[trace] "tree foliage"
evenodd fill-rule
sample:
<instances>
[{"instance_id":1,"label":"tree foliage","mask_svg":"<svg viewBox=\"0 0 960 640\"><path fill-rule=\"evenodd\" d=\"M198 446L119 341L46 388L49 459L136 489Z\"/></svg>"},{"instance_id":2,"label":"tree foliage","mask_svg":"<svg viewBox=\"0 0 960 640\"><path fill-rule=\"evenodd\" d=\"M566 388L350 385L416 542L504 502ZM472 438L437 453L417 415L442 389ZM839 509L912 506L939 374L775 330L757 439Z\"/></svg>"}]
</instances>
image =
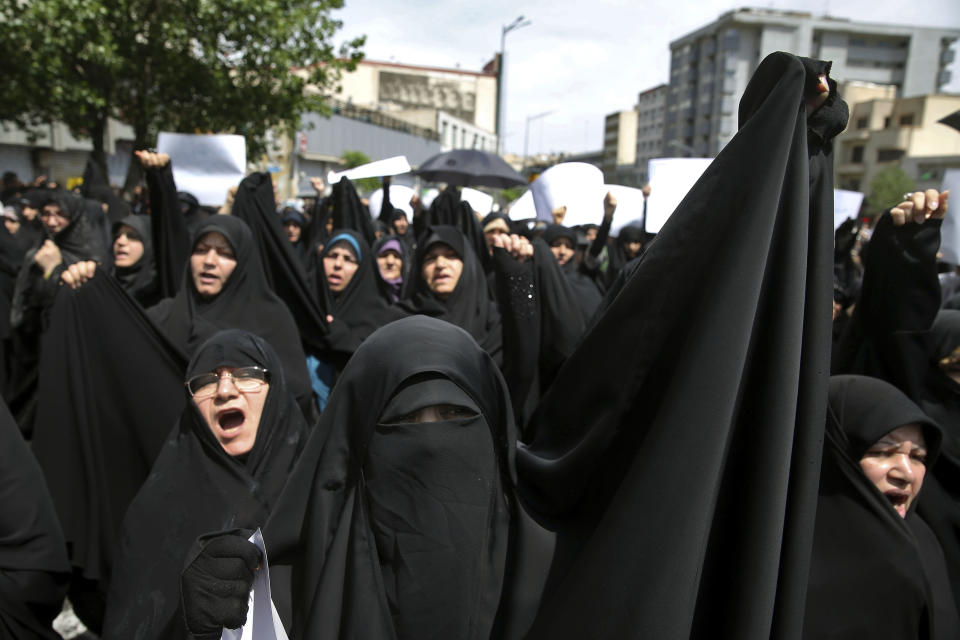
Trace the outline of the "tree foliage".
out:
<instances>
[{"instance_id":1,"label":"tree foliage","mask_svg":"<svg viewBox=\"0 0 960 640\"><path fill-rule=\"evenodd\" d=\"M91 138L102 162L102 140L109 116L134 126L136 149L150 146L161 129L178 132L232 132L246 136L249 156L262 152L268 130L294 131L300 127L300 114L308 112L328 113L327 102L343 70L352 68L362 56L363 37L351 40L336 50L331 40L342 24L330 14L344 3L339 0L0 0L0 48L8 58L0 78L0 118L25 127L55 121L64 121L75 135Z\"/></svg>"},{"instance_id":2,"label":"tree foliage","mask_svg":"<svg viewBox=\"0 0 960 640\"><path fill-rule=\"evenodd\" d=\"M870 185L870 192L867 198L868 212L872 215L878 214L902 201L903 194L914 191L915 187L914 181L899 166L891 166L883 169L876 174Z\"/></svg>"}]
</instances>

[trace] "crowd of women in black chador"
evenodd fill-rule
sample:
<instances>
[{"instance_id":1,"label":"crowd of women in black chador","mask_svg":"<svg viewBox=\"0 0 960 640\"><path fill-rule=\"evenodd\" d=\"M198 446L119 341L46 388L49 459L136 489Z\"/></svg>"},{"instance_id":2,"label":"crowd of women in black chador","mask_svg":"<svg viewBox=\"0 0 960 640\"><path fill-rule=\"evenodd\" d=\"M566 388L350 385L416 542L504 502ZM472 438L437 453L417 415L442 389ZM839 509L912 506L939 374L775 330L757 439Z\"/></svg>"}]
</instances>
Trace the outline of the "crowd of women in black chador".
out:
<instances>
[{"instance_id":1,"label":"crowd of women in black chador","mask_svg":"<svg viewBox=\"0 0 960 640\"><path fill-rule=\"evenodd\" d=\"M498 213L480 219L451 187L425 209L415 200L413 220L391 205L388 180L377 221L345 178L309 212L277 211L269 175L250 174L216 216L176 189L168 157L142 151L151 216L131 215L91 168L83 195L36 187L13 199L18 227L0 229L2 308L3 392L13 416L0 408L0 638L57 638L50 625L66 594L82 621L103 638L214 638L242 624L261 553L245 539L262 527L276 607L292 638L960 638L960 394L960 311L940 311L936 254L948 193L915 193L879 220L867 251L854 242L856 230L842 229L832 250L832 142L848 115L825 64L780 53L763 60L740 103L740 128L654 240L632 226L607 242L617 203L608 195L594 243L583 245L583 229L519 224ZM829 323L831 274L834 281L834 331Z\"/></svg>"}]
</instances>

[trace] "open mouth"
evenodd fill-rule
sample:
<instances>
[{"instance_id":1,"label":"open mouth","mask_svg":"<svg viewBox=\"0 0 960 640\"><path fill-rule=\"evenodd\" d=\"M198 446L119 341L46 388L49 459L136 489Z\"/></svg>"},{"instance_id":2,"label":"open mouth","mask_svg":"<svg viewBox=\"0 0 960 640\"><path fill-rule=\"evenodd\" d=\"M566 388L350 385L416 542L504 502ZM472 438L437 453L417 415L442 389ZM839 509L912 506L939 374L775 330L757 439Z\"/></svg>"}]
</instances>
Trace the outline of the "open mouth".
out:
<instances>
[{"instance_id":1,"label":"open mouth","mask_svg":"<svg viewBox=\"0 0 960 640\"><path fill-rule=\"evenodd\" d=\"M884 494L901 517L905 517L910 497L908 494L899 492L892 491Z\"/></svg>"},{"instance_id":2,"label":"open mouth","mask_svg":"<svg viewBox=\"0 0 960 640\"><path fill-rule=\"evenodd\" d=\"M245 421L245 416L242 410L236 409L231 409L220 413L217 417L217 423L221 430L227 435L231 435L241 428Z\"/></svg>"}]
</instances>

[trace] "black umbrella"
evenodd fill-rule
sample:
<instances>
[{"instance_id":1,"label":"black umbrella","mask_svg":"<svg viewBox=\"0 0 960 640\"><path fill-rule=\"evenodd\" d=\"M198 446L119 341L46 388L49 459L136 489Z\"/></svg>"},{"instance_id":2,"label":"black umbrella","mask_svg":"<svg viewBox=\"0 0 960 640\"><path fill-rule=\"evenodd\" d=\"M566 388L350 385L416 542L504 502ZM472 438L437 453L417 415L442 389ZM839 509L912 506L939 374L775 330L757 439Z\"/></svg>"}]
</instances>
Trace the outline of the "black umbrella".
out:
<instances>
[{"instance_id":1,"label":"black umbrella","mask_svg":"<svg viewBox=\"0 0 960 640\"><path fill-rule=\"evenodd\" d=\"M424 162L416 173L425 180L433 182L441 182L461 186L483 186L503 188L527 184L526 179L511 167L498 155L477 150L465 149L457 149L434 156Z\"/></svg>"},{"instance_id":2,"label":"black umbrella","mask_svg":"<svg viewBox=\"0 0 960 640\"><path fill-rule=\"evenodd\" d=\"M960 109L946 116L937 122L944 124L953 128L960 131Z\"/></svg>"}]
</instances>

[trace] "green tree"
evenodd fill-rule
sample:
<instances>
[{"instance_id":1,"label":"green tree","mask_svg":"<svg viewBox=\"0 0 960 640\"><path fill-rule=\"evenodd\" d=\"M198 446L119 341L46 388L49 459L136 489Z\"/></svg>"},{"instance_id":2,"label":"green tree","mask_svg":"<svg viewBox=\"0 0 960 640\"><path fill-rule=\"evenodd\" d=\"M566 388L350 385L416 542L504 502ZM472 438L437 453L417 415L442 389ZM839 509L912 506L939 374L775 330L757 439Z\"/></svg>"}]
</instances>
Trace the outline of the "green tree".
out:
<instances>
[{"instance_id":1,"label":"green tree","mask_svg":"<svg viewBox=\"0 0 960 640\"><path fill-rule=\"evenodd\" d=\"M262 152L268 130L291 132L299 128L302 112L329 113L327 102L344 69L352 69L362 56L363 37L346 42L337 51L331 41L342 23L331 16L332 10L343 6L343 0L0 0L0 47L6 59L0 79L0 118L24 127L56 121L64 122L74 135L92 138L95 159L105 166L103 140L109 116L133 125L136 149L151 147L160 129L179 132L233 132L246 136L250 156Z\"/></svg>"},{"instance_id":2,"label":"green tree","mask_svg":"<svg viewBox=\"0 0 960 640\"><path fill-rule=\"evenodd\" d=\"M901 202L903 194L914 191L915 183L902 169L896 166L891 166L883 169L876 174L870 185L870 192L867 198L868 211L869 215L877 215Z\"/></svg>"},{"instance_id":3,"label":"green tree","mask_svg":"<svg viewBox=\"0 0 960 640\"><path fill-rule=\"evenodd\" d=\"M341 161L348 170L371 162L371 158L361 151L351 150L347 150L342 153ZM376 190L382 186L380 180L376 178L366 178L352 181L358 192L362 194L366 194Z\"/></svg>"}]
</instances>

